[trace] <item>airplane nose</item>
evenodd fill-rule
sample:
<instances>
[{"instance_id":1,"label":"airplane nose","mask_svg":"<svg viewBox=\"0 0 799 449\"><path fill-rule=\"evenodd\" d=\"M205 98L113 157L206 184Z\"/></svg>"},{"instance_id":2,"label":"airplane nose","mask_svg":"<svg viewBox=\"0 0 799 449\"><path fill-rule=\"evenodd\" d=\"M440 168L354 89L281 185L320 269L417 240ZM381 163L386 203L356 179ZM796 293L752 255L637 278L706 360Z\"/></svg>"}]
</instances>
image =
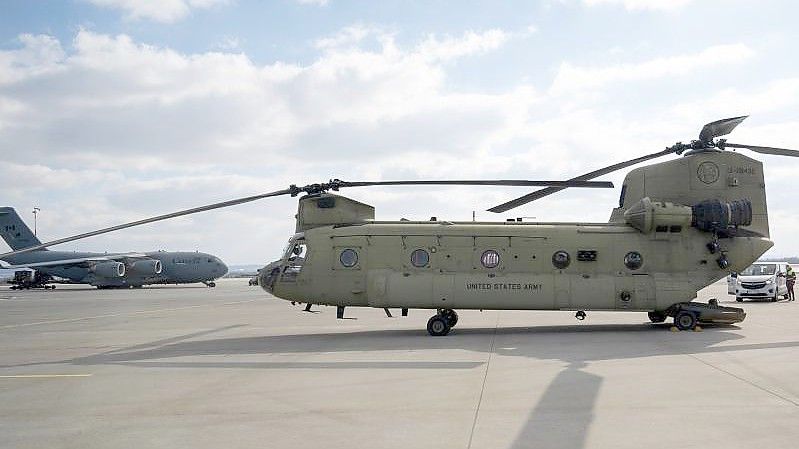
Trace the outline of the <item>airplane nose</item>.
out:
<instances>
[{"instance_id":1,"label":"airplane nose","mask_svg":"<svg viewBox=\"0 0 799 449\"><path fill-rule=\"evenodd\" d=\"M219 260L218 264L222 274L221 275L223 276L227 274L229 270L228 266L222 262L220 261Z\"/></svg>"}]
</instances>

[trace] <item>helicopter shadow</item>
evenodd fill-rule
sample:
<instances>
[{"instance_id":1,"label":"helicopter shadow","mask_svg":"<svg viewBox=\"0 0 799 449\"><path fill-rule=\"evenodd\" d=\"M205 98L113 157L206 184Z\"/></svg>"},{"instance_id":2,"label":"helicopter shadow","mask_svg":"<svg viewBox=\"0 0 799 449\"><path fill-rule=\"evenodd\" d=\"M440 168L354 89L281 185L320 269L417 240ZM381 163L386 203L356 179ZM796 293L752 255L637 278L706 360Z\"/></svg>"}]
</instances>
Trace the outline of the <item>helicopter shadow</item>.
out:
<instances>
[{"instance_id":1,"label":"helicopter shadow","mask_svg":"<svg viewBox=\"0 0 799 449\"><path fill-rule=\"evenodd\" d=\"M778 348L799 348L799 341L770 343L734 344L736 340L742 339L737 326L708 326L704 332L669 332L670 325L636 324L617 324L484 328L457 328L446 338L432 338L416 329L318 333L188 340L242 326L236 325L178 336L60 362L77 365L124 365L142 368L191 368L206 369L229 368L270 370L275 369L445 369L452 370L475 369L486 365L489 354L564 362L565 366L552 380L543 392L528 392L536 400L510 448L540 447L574 449L585 447L588 433L594 420L597 399L603 384L603 377L584 370L592 361L621 360L672 355L693 355ZM297 354L400 351L454 350L483 355L479 361L382 361L377 357L366 357L365 361L331 362L195 361L182 358L195 356L226 356L264 354ZM498 344L486 345L488 336Z\"/></svg>"}]
</instances>

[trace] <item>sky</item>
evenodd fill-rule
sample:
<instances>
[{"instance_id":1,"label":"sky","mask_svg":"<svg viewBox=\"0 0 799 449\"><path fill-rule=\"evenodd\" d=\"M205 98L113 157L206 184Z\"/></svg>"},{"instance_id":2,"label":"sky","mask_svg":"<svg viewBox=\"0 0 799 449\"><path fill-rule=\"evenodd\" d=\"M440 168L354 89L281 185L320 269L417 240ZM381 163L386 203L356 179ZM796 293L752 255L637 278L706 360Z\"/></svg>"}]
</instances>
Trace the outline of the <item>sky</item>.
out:
<instances>
[{"instance_id":1,"label":"sky","mask_svg":"<svg viewBox=\"0 0 799 449\"><path fill-rule=\"evenodd\" d=\"M799 149L799 60L796 56L798 6L792 1L593 0L495 1L193 0L79 0L52 2L4 1L0 24L0 204L15 207L32 228L32 207L38 207L37 234L44 241L184 208L337 178L349 180L444 179L563 179L696 138L703 124L720 118L751 115L729 138L734 142ZM294 229L296 198L280 197L63 244L55 249L98 251L196 250L216 254L230 264L265 263L276 258ZM497 216L484 210L529 191L524 188L419 187L351 188L344 194L376 207L377 218L471 220L473 210L480 221L523 216L542 221L606 221L617 199L625 171L601 178L615 182L616 190L571 189ZM773 248L766 256L799 255L799 215L793 187L799 160L758 155L765 165Z\"/></svg>"}]
</instances>

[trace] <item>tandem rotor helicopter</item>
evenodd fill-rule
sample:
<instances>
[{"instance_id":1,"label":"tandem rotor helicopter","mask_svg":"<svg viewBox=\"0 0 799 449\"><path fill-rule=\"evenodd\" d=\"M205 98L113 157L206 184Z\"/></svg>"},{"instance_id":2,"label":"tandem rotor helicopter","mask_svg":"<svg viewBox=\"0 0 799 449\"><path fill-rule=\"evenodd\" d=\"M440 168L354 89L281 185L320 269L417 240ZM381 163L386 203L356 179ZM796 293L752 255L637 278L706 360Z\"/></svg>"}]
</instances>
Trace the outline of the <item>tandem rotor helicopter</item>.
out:
<instances>
[{"instance_id":1,"label":"tandem rotor helicopter","mask_svg":"<svg viewBox=\"0 0 799 449\"><path fill-rule=\"evenodd\" d=\"M651 322L663 322L669 316L680 330L694 329L698 322L738 323L746 317L743 309L692 302L698 291L732 272L745 269L773 245L769 233L763 163L728 149L748 149L757 153L798 157L799 151L731 143L717 138L728 134L747 117L743 116L707 123L697 139L685 144L679 142L664 150L596 170L566 181L406 181L350 182L338 180L286 189L184 210L60 239L4 254L0 258L139 225L276 196L303 194L299 199L295 230L281 258L260 270L258 285L274 296L288 301L337 306L337 318L343 318L345 307L401 308L404 317L410 308L435 310L426 327L431 336L445 336L458 321L457 309L548 310L572 310L580 320L588 310L648 312ZM608 223L451 222L447 221L376 221L373 206L333 193L342 188L385 185L415 185L542 186L546 187L488 210L498 214L570 187L612 187L611 183L590 181L600 176L671 153L684 157L630 170L622 186L618 207L613 209Z\"/></svg>"}]
</instances>

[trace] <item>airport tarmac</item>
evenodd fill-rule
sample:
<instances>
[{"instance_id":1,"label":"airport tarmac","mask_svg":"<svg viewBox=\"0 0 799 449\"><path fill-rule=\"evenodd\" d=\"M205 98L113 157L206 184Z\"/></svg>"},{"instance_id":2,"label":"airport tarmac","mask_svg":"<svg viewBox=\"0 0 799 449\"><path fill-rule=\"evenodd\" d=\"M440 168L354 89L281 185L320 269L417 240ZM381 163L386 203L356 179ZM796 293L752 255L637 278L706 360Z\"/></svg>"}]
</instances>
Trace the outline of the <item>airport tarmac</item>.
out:
<instances>
[{"instance_id":1,"label":"airport tarmac","mask_svg":"<svg viewBox=\"0 0 799 449\"><path fill-rule=\"evenodd\" d=\"M0 286L0 448L419 448L795 448L799 437L799 303L746 302L747 320L736 326L708 326L701 332L669 332L670 324L651 325L644 313L589 312L587 320L576 322L572 312L461 311L459 324L447 338L428 337L425 327L431 311L411 310L409 317L387 318L381 309L346 309L347 320L335 320L335 307L316 307L317 313L302 313L302 308L270 297L244 280L222 280L214 290L203 286L145 288L138 290L101 290L65 285L54 291L13 291ZM699 299L719 298L722 304L736 305L721 282L701 292Z\"/></svg>"}]
</instances>

